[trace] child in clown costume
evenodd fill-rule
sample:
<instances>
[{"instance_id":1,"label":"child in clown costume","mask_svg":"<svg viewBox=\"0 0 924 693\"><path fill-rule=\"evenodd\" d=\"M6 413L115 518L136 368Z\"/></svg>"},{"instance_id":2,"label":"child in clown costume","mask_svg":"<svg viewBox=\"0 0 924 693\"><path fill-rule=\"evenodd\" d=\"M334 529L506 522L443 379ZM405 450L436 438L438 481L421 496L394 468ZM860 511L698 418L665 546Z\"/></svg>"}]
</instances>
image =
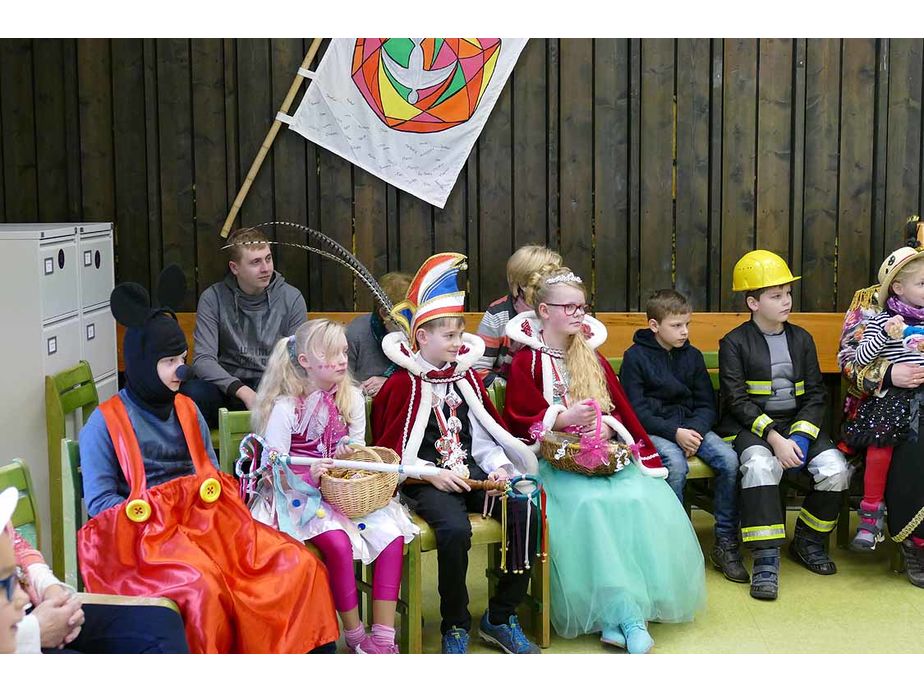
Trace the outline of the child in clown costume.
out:
<instances>
[{"instance_id":1,"label":"child in clown costume","mask_svg":"<svg viewBox=\"0 0 924 693\"><path fill-rule=\"evenodd\" d=\"M549 430L589 433L597 427L593 399L603 413L602 437L611 438L620 430L634 439L635 462L608 476L586 476L554 467L540 458L540 477L548 497L549 549L551 559L552 623L559 635L572 638L581 634L601 632L601 640L634 653L647 653L655 643L647 630L646 621L677 622L691 621L705 600L704 561L698 540L677 498L665 481L667 474L653 445L639 423L608 361L594 351L607 339L604 325L587 314L584 283L566 267L535 273L527 287L526 300L535 310L521 313L507 324L507 336L525 346L513 357L503 416L511 431L523 439L538 439Z\"/></svg>"},{"instance_id":2,"label":"child in clown costume","mask_svg":"<svg viewBox=\"0 0 924 693\"><path fill-rule=\"evenodd\" d=\"M499 481L536 470L536 458L528 448L505 429L473 367L484 351L484 342L477 336L465 334L462 314L465 294L457 289L457 275L465 266L465 255L444 252L428 259L416 274L404 302L394 307L391 315L404 329L385 336L382 350L399 368L388 379L373 401L371 419L374 444L395 449L406 466L427 465L442 468L439 475L418 483L404 482L402 494L436 534L443 653L458 654L467 653L471 623L466 580L471 534L468 512L481 512L486 507L485 492L471 490L465 479ZM529 572L501 574L496 590L478 626L481 638L511 654L538 653L539 649L525 636L514 612L528 590ZM523 533L515 534L515 527L525 527L525 508L519 503L508 502L508 540L525 544ZM530 524L528 549L535 545L535 523ZM491 514L499 519L501 510L499 502Z\"/></svg>"}]
</instances>

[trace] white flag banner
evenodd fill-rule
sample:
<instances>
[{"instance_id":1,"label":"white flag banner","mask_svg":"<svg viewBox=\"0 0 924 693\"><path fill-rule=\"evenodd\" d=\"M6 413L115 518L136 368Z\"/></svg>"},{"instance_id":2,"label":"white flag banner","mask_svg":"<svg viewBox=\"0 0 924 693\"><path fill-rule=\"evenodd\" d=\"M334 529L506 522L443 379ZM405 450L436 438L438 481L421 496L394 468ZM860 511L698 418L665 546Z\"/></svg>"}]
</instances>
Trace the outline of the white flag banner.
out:
<instances>
[{"instance_id":1,"label":"white flag banner","mask_svg":"<svg viewBox=\"0 0 924 693\"><path fill-rule=\"evenodd\" d=\"M527 39L491 38L351 38L332 39L295 114L288 120L290 128L312 141L397 187L442 209Z\"/></svg>"}]
</instances>

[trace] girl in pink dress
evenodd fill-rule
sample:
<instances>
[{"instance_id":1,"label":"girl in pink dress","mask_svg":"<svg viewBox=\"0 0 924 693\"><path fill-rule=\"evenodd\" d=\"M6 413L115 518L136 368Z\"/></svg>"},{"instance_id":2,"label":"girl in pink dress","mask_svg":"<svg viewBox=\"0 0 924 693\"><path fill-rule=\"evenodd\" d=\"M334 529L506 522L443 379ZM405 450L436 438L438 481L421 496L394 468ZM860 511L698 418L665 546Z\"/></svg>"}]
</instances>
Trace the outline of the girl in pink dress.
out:
<instances>
[{"instance_id":1,"label":"girl in pink dress","mask_svg":"<svg viewBox=\"0 0 924 693\"><path fill-rule=\"evenodd\" d=\"M258 480L249 506L255 518L319 548L329 572L334 601L342 621L347 645L354 653L396 653L394 619L401 577L403 545L410 542L419 531L406 510L396 499L363 517L351 519L329 505L318 493L320 475L331 467L329 461L311 465L275 466ZM329 320L311 320L300 327L293 336L279 341L272 353L258 391L251 421L255 432L263 437L267 450L301 457L332 458L342 455L350 443L364 444L365 436L365 400L347 370L347 343L343 325ZM375 564L373 583L373 627L368 635L358 615L358 598L352 561Z\"/></svg>"}]
</instances>

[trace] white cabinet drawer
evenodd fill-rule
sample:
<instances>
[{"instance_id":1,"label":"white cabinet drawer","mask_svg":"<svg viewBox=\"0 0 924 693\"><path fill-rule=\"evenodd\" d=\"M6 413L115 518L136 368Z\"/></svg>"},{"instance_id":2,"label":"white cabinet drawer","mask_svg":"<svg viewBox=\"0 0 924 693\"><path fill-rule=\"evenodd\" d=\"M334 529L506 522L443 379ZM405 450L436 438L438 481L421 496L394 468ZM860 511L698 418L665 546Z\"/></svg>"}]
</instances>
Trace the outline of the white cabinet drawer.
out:
<instances>
[{"instance_id":1,"label":"white cabinet drawer","mask_svg":"<svg viewBox=\"0 0 924 693\"><path fill-rule=\"evenodd\" d=\"M63 370L76 366L81 358L80 320L75 317L44 327L42 331L42 340L40 346L43 356L44 375L53 375Z\"/></svg>"},{"instance_id":2,"label":"white cabinet drawer","mask_svg":"<svg viewBox=\"0 0 924 693\"><path fill-rule=\"evenodd\" d=\"M78 311L78 285L77 248L75 239L41 244L38 251L38 272L42 302L42 320L44 322Z\"/></svg>"},{"instance_id":3,"label":"white cabinet drawer","mask_svg":"<svg viewBox=\"0 0 924 693\"><path fill-rule=\"evenodd\" d=\"M113 250L111 233L87 238L81 238L78 247L78 257L80 269L81 306L85 309L109 302L110 296L114 283Z\"/></svg>"},{"instance_id":4,"label":"white cabinet drawer","mask_svg":"<svg viewBox=\"0 0 924 693\"><path fill-rule=\"evenodd\" d=\"M115 395L118 391L118 375L114 373L115 374L99 379L95 383L100 404Z\"/></svg>"},{"instance_id":5,"label":"white cabinet drawer","mask_svg":"<svg viewBox=\"0 0 924 693\"><path fill-rule=\"evenodd\" d=\"M94 377L115 371L117 366L116 333L116 324L107 304L101 308L83 314L81 318L81 328L82 358L89 362Z\"/></svg>"}]
</instances>

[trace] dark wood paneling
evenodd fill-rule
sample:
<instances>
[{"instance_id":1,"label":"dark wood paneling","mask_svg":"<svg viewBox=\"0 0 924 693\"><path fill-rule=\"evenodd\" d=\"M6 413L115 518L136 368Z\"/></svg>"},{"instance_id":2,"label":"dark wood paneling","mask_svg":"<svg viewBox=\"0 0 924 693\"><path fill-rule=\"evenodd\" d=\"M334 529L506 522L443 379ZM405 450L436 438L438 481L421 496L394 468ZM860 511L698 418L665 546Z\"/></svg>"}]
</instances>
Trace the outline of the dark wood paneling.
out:
<instances>
[{"instance_id":1,"label":"dark wood paneling","mask_svg":"<svg viewBox=\"0 0 924 693\"><path fill-rule=\"evenodd\" d=\"M806 59L806 92L803 218L803 245L802 280L795 290L801 293L801 309L811 311L830 311L835 309L835 261L837 230L838 175L839 167L838 128L840 113L840 39L822 39L809 42Z\"/></svg>"},{"instance_id":2,"label":"dark wood paneling","mask_svg":"<svg viewBox=\"0 0 924 693\"><path fill-rule=\"evenodd\" d=\"M587 280L597 310L640 310L650 289L672 284L690 296L696 309L717 311L741 306L731 289L731 269L741 254L758 246L780 252L804 278L796 287L795 306L802 310L841 311L857 286L868 283L884 254L901 243L902 221L922 207L924 41L920 39L533 39L527 45L442 211L436 209L282 128L243 206L237 226L275 219L308 223L353 249L376 275L399 269L412 272L433 251L452 250L469 254L469 309L477 310L505 291L505 264L510 252L523 243L547 243ZM165 262L180 262L191 282L183 309L193 309L197 295L226 271L217 231L310 44L310 39L2 39L0 43L0 221L109 220L116 222L117 278L152 284ZM317 310L369 309L372 299L343 268L295 249L278 248L277 266ZM302 231L278 231L279 240L304 241Z\"/></svg>"}]
</instances>

